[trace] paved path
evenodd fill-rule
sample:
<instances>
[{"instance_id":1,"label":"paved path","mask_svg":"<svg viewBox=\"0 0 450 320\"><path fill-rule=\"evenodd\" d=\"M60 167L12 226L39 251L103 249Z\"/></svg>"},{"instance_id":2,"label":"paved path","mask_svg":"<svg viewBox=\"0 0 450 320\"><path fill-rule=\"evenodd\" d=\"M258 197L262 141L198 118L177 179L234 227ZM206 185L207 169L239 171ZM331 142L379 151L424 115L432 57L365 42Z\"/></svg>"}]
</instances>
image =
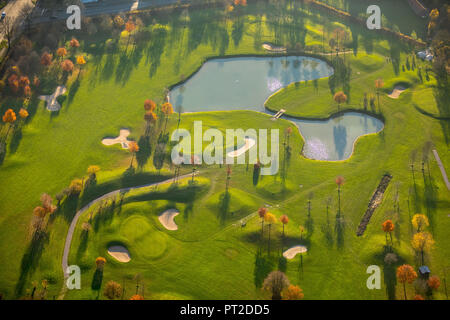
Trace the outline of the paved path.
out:
<instances>
[{"instance_id":1,"label":"paved path","mask_svg":"<svg viewBox=\"0 0 450 320\"><path fill-rule=\"evenodd\" d=\"M439 156L437 152L437 150L434 150L432 151L440 169L441 173L443 177L443 179L446 185L448 190L450 190L450 183L444 167Z\"/></svg>"},{"instance_id":2,"label":"paved path","mask_svg":"<svg viewBox=\"0 0 450 320\"><path fill-rule=\"evenodd\" d=\"M173 178L167 180L155 183L132 187L120 189L110 192L92 201L86 205L76 213L71 223L66 237L63 255L62 262L62 268L64 276L64 281L62 289L59 296L59 299L63 299L65 294L67 290L66 282L68 275L66 272L68 265L68 259L70 251L71 244L76 226L81 215L91 208L95 204L101 201L112 197L124 192L148 187L157 186L175 181ZM187 178L192 176L191 173L179 177L179 179ZM195 175L199 174L198 170Z\"/></svg>"}]
</instances>

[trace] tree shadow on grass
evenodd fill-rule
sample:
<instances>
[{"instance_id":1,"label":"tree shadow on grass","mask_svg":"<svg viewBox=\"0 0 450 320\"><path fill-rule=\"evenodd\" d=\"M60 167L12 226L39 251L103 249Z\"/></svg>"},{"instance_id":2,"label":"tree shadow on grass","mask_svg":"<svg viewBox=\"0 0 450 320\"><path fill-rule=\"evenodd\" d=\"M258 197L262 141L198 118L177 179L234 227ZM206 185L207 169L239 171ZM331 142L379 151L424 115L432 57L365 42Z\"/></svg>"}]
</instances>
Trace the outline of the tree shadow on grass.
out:
<instances>
[{"instance_id":1,"label":"tree shadow on grass","mask_svg":"<svg viewBox=\"0 0 450 320\"><path fill-rule=\"evenodd\" d=\"M67 97L68 97L67 102L68 100L67 106L70 106L73 101L76 94L80 86L80 81L78 78L77 80L73 82L69 90Z\"/></svg>"},{"instance_id":2,"label":"tree shadow on grass","mask_svg":"<svg viewBox=\"0 0 450 320\"><path fill-rule=\"evenodd\" d=\"M345 222L343 217L339 215L336 216L335 225L336 242L338 250L339 249L343 249L345 240Z\"/></svg>"},{"instance_id":3,"label":"tree shadow on grass","mask_svg":"<svg viewBox=\"0 0 450 320\"><path fill-rule=\"evenodd\" d=\"M42 253L46 245L49 241L49 235L45 232L35 232L27 249L22 259L20 269L20 275L16 285L15 292L16 297L19 298L23 294L23 290L26 283L30 274L35 270L42 255Z\"/></svg>"},{"instance_id":4,"label":"tree shadow on grass","mask_svg":"<svg viewBox=\"0 0 450 320\"><path fill-rule=\"evenodd\" d=\"M136 160L138 164L138 167L141 168L147 163L152 151L150 141L150 137L148 136L144 136L144 135L139 138L138 144L139 148L139 152L136 153Z\"/></svg>"},{"instance_id":5,"label":"tree shadow on grass","mask_svg":"<svg viewBox=\"0 0 450 320\"><path fill-rule=\"evenodd\" d=\"M80 260L82 257L87 248L88 241L89 235L89 231L87 230L83 230L80 236L80 242L79 246L77 250L77 261L81 261Z\"/></svg>"},{"instance_id":6,"label":"tree shadow on grass","mask_svg":"<svg viewBox=\"0 0 450 320\"><path fill-rule=\"evenodd\" d=\"M273 259L271 259L267 257L262 255L261 249L257 249L257 252L255 256L254 271L254 283L257 289L261 288L265 278L266 278L269 273L275 269L276 264Z\"/></svg>"},{"instance_id":7,"label":"tree shadow on grass","mask_svg":"<svg viewBox=\"0 0 450 320\"><path fill-rule=\"evenodd\" d=\"M219 220L222 225L225 224L226 221L228 217L230 209L230 205L231 195L229 192L224 192L220 197L219 201L219 205L218 216Z\"/></svg>"},{"instance_id":8,"label":"tree shadow on grass","mask_svg":"<svg viewBox=\"0 0 450 320\"><path fill-rule=\"evenodd\" d=\"M17 150L19 146L23 136L22 132L22 128L19 126L14 129L9 146L9 152L12 154L14 154Z\"/></svg>"},{"instance_id":9,"label":"tree shadow on grass","mask_svg":"<svg viewBox=\"0 0 450 320\"><path fill-rule=\"evenodd\" d=\"M68 223L71 223L77 211L78 207L78 205L79 195L69 195L62 204L57 212L59 214L61 214Z\"/></svg>"},{"instance_id":10,"label":"tree shadow on grass","mask_svg":"<svg viewBox=\"0 0 450 320\"><path fill-rule=\"evenodd\" d=\"M94 272L93 278L91 284L91 289L99 292L100 291L103 279L103 270L99 269L95 269L97 270Z\"/></svg>"}]
</instances>

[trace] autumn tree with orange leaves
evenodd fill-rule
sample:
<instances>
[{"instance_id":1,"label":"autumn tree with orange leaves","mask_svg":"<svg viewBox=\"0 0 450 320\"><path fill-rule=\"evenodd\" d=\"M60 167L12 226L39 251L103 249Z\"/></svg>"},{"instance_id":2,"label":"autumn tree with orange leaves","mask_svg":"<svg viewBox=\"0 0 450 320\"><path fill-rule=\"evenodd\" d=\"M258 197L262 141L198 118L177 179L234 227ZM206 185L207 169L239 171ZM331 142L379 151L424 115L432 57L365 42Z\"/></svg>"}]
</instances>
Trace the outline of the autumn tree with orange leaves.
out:
<instances>
[{"instance_id":1,"label":"autumn tree with orange leaves","mask_svg":"<svg viewBox=\"0 0 450 320\"><path fill-rule=\"evenodd\" d=\"M392 230L393 232L395 227L393 222L391 221L393 220L387 220L382 223L382 228L385 233L386 237L386 245L388 245L388 240L387 235L389 234L391 242L391 245L393 245L392 232Z\"/></svg>"},{"instance_id":2,"label":"autumn tree with orange leaves","mask_svg":"<svg viewBox=\"0 0 450 320\"><path fill-rule=\"evenodd\" d=\"M258 210L258 214L261 219L262 230L261 235L263 235L264 227L264 222L266 213L267 215L268 209L264 207L260 207Z\"/></svg>"},{"instance_id":3,"label":"autumn tree with orange leaves","mask_svg":"<svg viewBox=\"0 0 450 320\"><path fill-rule=\"evenodd\" d=\"M131 154L132 152L132 154L130 165L130 169L133 165L133 161L136 154L139 150L139 148L138 144L134 141L130 141L128 144L128 149Z\"/></svg>"},{"instance_id":4,"label":"autumn tree with orange leaves","mask_svg":"<svg viewBox=\"0 0 450 320\"><path fill-rule=\"evenodd\" d=\"M282 223L283 227L282 234L284 238L285 235L285 225L288 224L289 220L288 216L286 215L282 215L280 218L280 222Z\"/></svg>"},{"instance_id":5,"label":"autumn tree with orange leaves","mask_svg":"<svg viewBox=\"0 0 450 320\"><path fill-rule=\"evenodd\" d=\"M163 132L165 133L167 125L168 120L170 115L174 113L173 107L171 103L167 102L161 106L161 111L163 112L165 119L165 123Z\"/></svg>"},{"instance_id":6,"label":"autumn tree with orange leaves","mask_svg":"<svg viewBox=\"0 0 450 320\"><path fill-rule=\"evenodd\" d=\"M283 300L302 300L304 297L303 290L298 286L293 285L289 285L289 287L284 291L282 296L283 298Z\"/></svg>"},{"instance_id":7,"label":"autumn tree with orange leaves","mask_svg":"<svg viewBox=\"0 0 450 320\"><path fill-rule=\"evenodd\" d=\"M341 104L346 102L347 100L347 96L344 92L340 91L335 94L333 98L336 103L338 103L338 109L339 111L340 107Z\"/></svg>"},{"instance_id":8,"label":"autumn tree with orange leaves","mask_svg":"<svg viewBox=\"0 0 450 320\"><path fill-rule=\"evenodd\" d=\"M440 280L438 276L432 276L428 279L427 284L428 286L431 291L431 296L433 292L433 290L437 290L440 286Z\"/></svg>"},{"instance_id":9,"label":"autumn tree with orange leaves","mask_svg":"<svg viewBox=\"0 0 450 320\"><path fill-rule=\"evenodd\" d=\"M144 103L144 108L145 110L150 112L154 112L156 108L156 104L153 100L147 99L146 99Z\"/></svg>"},{"instance_id":10,"label":"autumn tree with orange leaves","mask_svg":"<svg viewBox=\"0 0 450 320\"><path fill-rule=\"evenodd\" d=\"M403 284L405 299L406 300L407 300L406 287L406 283L412 284L417 277L417 273L414 270L412 266L405 264L398 267L396 272L397 280L401 283Z\"/></svg>"},{"instance_id":11,"label":"autumn tree with orange leaves","mask_svg":"<svg viewBox=\"0 0 450 320\"><path fill-rule=\"evenodd\" d=\"M8 109L3 116L2 119L4 123L8 123L8 129L5 136L4 141L6 141L8 137L10 131L12 127L13 127L16 120L17 119L16 114L12 109Z\"/></svg>"},{"instance_id":12,"label":"autumn tree with orange leaves","mask_svg":"<svg viewBox=\"0 0 450 320\"><path fill-rule=\"evenodd\" d=\"M340 218L341 210L341 188L342 186L345 182L345 178L341 176L337 176L339 177L336 177L335 181L338 187L338 215Z\"/></svg>"},{"instance_id":13,"label":"autumn tree with orange leaves","mask_svg":"<svg viewBox=\"0 0 450 320\"><path fill-rule=\"evenodd\" d=\"M129 44L131 36L131 34L136 28L136 27L135 23L131 20L129 20L125 25L125 30L128 34L127 46L126 49L128 49Z\"/></svg>"}]
</instances>

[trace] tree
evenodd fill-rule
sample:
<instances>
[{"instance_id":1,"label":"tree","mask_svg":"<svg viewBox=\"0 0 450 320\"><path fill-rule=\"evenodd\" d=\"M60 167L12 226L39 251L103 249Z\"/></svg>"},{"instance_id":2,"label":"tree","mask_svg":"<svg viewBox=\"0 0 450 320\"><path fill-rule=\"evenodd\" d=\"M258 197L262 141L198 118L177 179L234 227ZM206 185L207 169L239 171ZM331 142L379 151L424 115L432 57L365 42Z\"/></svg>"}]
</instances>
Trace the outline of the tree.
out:
<instances>
[{"instance_id":1,"label":"tree","mask_svg":"<svg viewBox=\"0 0 450 320\"><path fill-rule=\"evenodd\" d=\"M41 206L39 206L34 208L33 213L36 219L33 225L36 233L39 233L41 230L42 232L43 224L44 220L47 214L47 211Z\"/></svg>"},{"instance_id":2,"label":"tree","mask_svg":"<svg viewBox=\"0 0 450 320\"><path fill-rule=\"evenodd\" d=\"M81 193L83 187L83 183L81 179L75 179L71 181L69 188L69 194L72 195L77 195Z\"/></svg>"},{"instance_id":3,"label":"tree","mask_svg":"<svg viewBox=\"0 0 450 320\"><path fill-rule=\"evenodd\" d=\"M340 107L341 104L346 102L347 100L347 96L344 92L340 91L336 93L333 98L336 103L338 103L338 109L339 111Z\"/></svg>"},{"instance_id":4,"label":"tree","mask_svg":"<svg viewBox=\"0 0 450 320\"><path fill-rule=\"evenodd\" d=\"M263 289L270 292L272 296L272 300L281 300L282 298L281 294L284 289L288 288L290 284L288 279L287 277L283 272L279 271L272 271L266 278L263 283Z\"/></svg>"},{"instance_id":5,"label":"tree","mask_svg":"<svg viewBox=\"0 0 450 320\"><path fill-rule=\"evenodd\" d=\"M417 277L417 273L414 270L412 266L405 264L398 267L396 273L397 279L399 282L403 284L405 299L406 300L407 300L406 289L406 283L412 284Z\"/></svg>"},{"instance_id":6,"label":"tree","mask_svg":"<svg viewBox=\"0 0 450 320\"><path fill-rule=\"evenodd\" d=\"M167 123L170 115L174 113L173 107L171 103L167 102L161 106L161 110L163 113L165 117L165 124L163 132L167 131L166 130Z\"/></svg>"},{"instance_id":7,"label":"tree","mask_svg":"<svg viewBox=\"0 0 450 320\"><path fill-rule=\"evenodd\" d=\"M231 180L231 176L232 170L230 165L227 165L226 174L227 174L226 179L226 193L228 193L230 180Z\"/></svg>"},{"instance_id":8,"label":"tree","mask_svg":"<svg viewBox=\"0 0 450 320\"><path fill-rule=\"evenodd\" d=\"M393 220L386 220L386 221L382 223L382 228L383 230L386 234L386 244L388 243L387 236L388 232L390 237L391 243L392 246L393 244L392 235L392 231L393 231L395 227L392 221Z\"/></svg>"},{"instance_id":9,"label":"tree","mask_svg":"<svg viewBox=\"0 0 450 320\"><path fill-rule=\"evenodd\" d=\"M81 72L83 67L86 63L86 61L84 57L83 56L79 56L76 58L76 62L79 66L79 72L77 78L77 80Z\"/></svg>"},{"instance_id":10,"label":"tree","mask_svg":"<svg viewBox=\"0 0 450 320\"><path fill-rule=\"evenodd\" d=\"M147 124L146 131L147 135L150 128L151 124L155 123L157 119L157 115L153 112L151 111L149 111L145 113L144 118Z\"/></svg>"},{"instance_id":11,"label":"tree","mask_svg":"<svg viewBox=\"0 0 450 320\"><path fill-rule=\"evenodd\" d=\"M72 49L72 51L71 49L73 55L75 55L77 51L80 46L80 45L79 41L75 38L72 38L69 44Z\"/></svg>"},{"instance_id":12,"label":"tree","mask_svg":"<svg viewBox=\"0 0 450 320\"><path fill-rule=\"evenodd\" d=\"M289 286L283 293L283 300L302 300L304 297L303 290L298 286L293 285L289 285Z\"/></svg>"},{"instance_id":13,"label":"tree","mask_svg":"<svg viewBox=\"0 0 450 320\"><path fill-rule=\"evenodd\" d=\"M29 115L28 111L26 109L22 108L21 108L19 112L19 115L22 120L25 120Z\"/></svg>"},{"instance_id":14,"label":"tree","mask_svg":"<svg viewBox=\"0 0 450 320\"><path fill-rule=\"evenodd\" d=\"M96 176L97 172L101 171L100 170L100 167L96 165L92 165L88 167L87 172L88 173L90 177L88 177L92 180L96 180Z\"/></svg>"},{"instance_id":15,"label":"tree","mask_svg":"<svg viewBox=\"0 0 450 320\"><path fill-rule=\"evenodd\" d=\"M284 238L285 232L284 234L285 225L288 224L289 220L288 216L286 215L282 215L280 218L280 222L281 222L283 226L283 230L282 232Z\"/></svg>"},{"instance_id":16,"label":"tree","mask_svg":"<svg viewBox=\"0 0 450 320\"><path fill-rule=\"evenodd\" d=\"M111 280L106 285L103 293L108 299L113 300L117 298L120 298L122 293L122 288L120 284L116 282Z\"/></svg>"},{"instance_id":17,"label":"tree","mask_svg":"<svg viewBox=\"0 0 450 320\"><path fill-rule=\"evenodd\" d=\"M268 238L268 252L270 255L270 242L271 228L273 223L274 225L277 221L275 215L269 212L268 211L265 215L264 219L266 223L267 224L268 224L269 231Z\"/></svg>"},{"instance_id":18,"label":"tree","mask_svg":"<svg viewBox=\"0 0 450 320\"><path fill-rule=\"evenodd\" d=\"M264 222L266 213L267 215L268 209L264 207L260 207L258 210L258 214L261 219L262 229L262 234L263 236L264 227Z\"/></svg>"},{"instance_id":19,"label":"tree","mask_svg":"<svg viewBox=\"0 0 450 320\"><path fill-rule=\"evenodd\" d=\"M345 178L341 176L337 176L339 177L336 177L335 181L338 187L338 215L340 218L341 210L341 187L345 182Z\"/></svg>"},{"instance_id":20,"label":"tree","mask_svg":"<svg viewBox=\"0 0 450 320\"><path fill-rule=\"evenodd\" d=\"M60 48L58 48L56 54L57 52L57 55L61 58L59 59L63 59L67 54L67 52L66 48L62 47Z\"/></svg>"},{"instance_id":21,"label":"tree","mask_svg":"<svg viewBox=\"0 0 450 320\"><path fill-rule=\"evenodd\" d=\"M43 66L47 66L47 67L51 65L52 63L53 55L47 52L44 52L41 57L41 61L40 61Z\"/></svg>"},{"instance_id":22,"label":"tree","mask_svg":"<svg viewBox=\"0 0 450 320\"><path fill-rule=\"evenodd\" d=\"M431 291L431 295L433 291L433 290L437 290L440 286L440 281L439 277L435 276L433 276L428 279L427 284Z\"/></svg>"},{"instance_id":23,"label":"tree","mask_svg":"<svg viewBox=\"0 0 450 320\"><path fill-rule=\"evenodd\" d=\"M378 103L378 107L380 111L380 90L384 85L384 83L382 79L380 78L376 80L375 81L375 86L377 95Z\"/></svg>"},{"instance_id":24,"label":"tree","mask_svg":"<svg viewBox=\"0 0 450 320\"><path fill-rule=\"evenodd\" d=\"M147 111L154 112L156 108L156 104L153 100L147 99L146 101L145 99L144 105L144 109Z\"/></svg>"},{"instance_id":25,"label":"tree","mask_svg":"<svg viewBox=\"0 0 450 320\"><path fill-rule=\"evenodd\" d=\"M95 261L97 270L101 270L101 271L103 270L104 266L106 263L106 259L103 257L97 257Z\"/></svg>"},{"instance_id":26,"label":"tree","mask_svg":"<svg viewBox=\"0 0 450 320\"><path fill-rule=\"evenodd\" d=\"M130 169L133 165L133 160L135 156L135 154L139 151L139 147L137 143L134 141L130 141L128 144L128 149L132 154L132 156L130 164Z\"/></svg>"},{"instance_id":27,"label":"tree","mask_svg":"<svg viewBox=\"0 0 450 320\"><path fill-rule=\"evenodd\" d=\"M292 133L292 127L288 127L286 130L287 142L287 149L290 150L290 137Z\"/></svg>"},{"instance_id":28,"label":"tree","mask_svg":"<svg viewBox=\"0 0 450 320\"><path fill-rule=\"evenodd\" d=\"M0 22L0 33L1 35L2 33L6 40L7 46L7 51L8 53L11 48L12 40L14 39L16 31L16 26L14 21L12 17L8 16L7 16L1 21Z\"/></svg>"},{"instance_id":29,"label":"tree","mask_svg":"<svg viewBox=\"0 0 450 320\"><path fill-rule=\"evenodd\" d=\"M3 116L2 119L4 123L8 123L8 129L5 136L5 141L7 140L10 130L13 126L17 118L15 113L12 109L8 109Z\"/></svg>"},{"instance_id":30,"label":"tree","mask_svg":"<svg viewBox=\"0 0 450 320\"><path fill-rule=\"evenodd\" d=\"M419 232L424 231L422 230L429 226L429 222L428 217L422 214L415 214L412 219L412 224L415 229Z\"/></svg>"},{"instance_id":31,"label":"tree","mask_svg":"<svg viewBox=\"0 0 450 320\"><path fill-rule=\"evenodd\" d=\"M414 235L412 241L412 247L421 254L421 260L423 266L424 264L424 256L425 252L431 250L435 242L434 241L431 234L427 232L419 232L415 234Z\"/></svg>"},{"instance_id":32,"label":"tree","mask_svg":"<svg viewBox=\"0 0 450 320\"><path fill-rule=\"evenodd\" d=\"M136 27L133 21L130 20L129 19L125 25L125 30L128 34L127 49L128 49L129 44L131 36L131 33L134 31Z\"/></svg>"},{"instance_id":33,"label":"tree","mask_svg":"<svg viewBox=\"0 0 450 320\"><path fill-rule=\"evenodd\" d=\"M303 234L305 230L306 229L302 226L299 226L300 234L300 240L303 240Z\"/></svg>"},{"instance_id":34,"label":"tree","mask_svg":"<svg viewBox=\"0 0 450 320\"><path fill-rule=\"evenodd\" d=\"M74 65L72 61L68 59L64 60L61 64L61 66L62 70L68 73L72 72L74 68Z\"/></svg>"}]
</instances>

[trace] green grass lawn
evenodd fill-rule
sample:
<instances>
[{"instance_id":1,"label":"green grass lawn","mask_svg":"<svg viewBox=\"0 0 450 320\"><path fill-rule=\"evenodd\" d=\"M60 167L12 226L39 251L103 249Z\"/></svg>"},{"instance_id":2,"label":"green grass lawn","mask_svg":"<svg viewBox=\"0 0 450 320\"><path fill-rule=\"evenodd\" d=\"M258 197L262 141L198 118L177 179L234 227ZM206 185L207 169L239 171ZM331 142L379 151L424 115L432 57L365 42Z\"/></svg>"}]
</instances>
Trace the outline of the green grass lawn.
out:
<instances>
[{"instance_id":1,"label":"green grass lawn","mask_svg":"<svg viewBox=\"0 0 450 320\"><path fill-rule=\"evenodd\" d=\"M71 247L69 264L78 264L82 270L82 290L67 291L66 299L104 299L102 293L91 288L97 256L107 257L102 284L113 279L126 287L125 299L135 293L135 275L140 274L147 299L256 299L269 297L259 287L270 270L279 269L285 271L291 282L300 285L307 299L386 299L393 295L402 298L402 286L393 284L393 269L383 265L385 239L380 224L388 218L395 222L394 249L402 261L418 267L419 261L410 244L412 233L410 219L417 211L428 215L436 245L426 260L433 273L442 277L450 261L448 194L434 158L429 153L424 176L420 170L424 143L431 140L449 172L448 122L435 117L446 113L435 94L436 84L431 71L427 80L424 71L431 66L421 62L423 79L414 71L401 68L414 51L400 43L323 16L305 7L286 8L257 3L244 8L245 14L227 19L219 9L190 10L186 29L178 13L143 19L149 38L126 49L126 37L118 47L107 48L106 43L114 37L100 32L90 35L73 33L60 40L61 46L73 36L79 37L88 62L78 81L77 72L67 81L68 93L58 114L50 114L35 96L28 107L31 115L17 136L11 137L7 155L0 169L0 262L0 292L10 299L24 296L33 281L49 280L49 298L57 297L63 285L61 262L68 227L76 210L97 197L113 190L168 179L174 170L166 164L159 173L151 157L140 154L140 164L135 173L129 173L130 154L118 146L104 147L101 138L118 136L120 128L130 128L132 139L140 141L145 129L143 102L149 98L162 103L165 89L196 71L206 58L219 55L263 54L262 43L266 41L312 51L322 44L322 30L340 26L349 32L349 53L344 57L351 74L347 79L324 79L294 84L274 95L265 103L268 109L285 108L289 115L306 118L326 118L343 109L365 111L384 118L385 126L382 132L358 139L351 159L337 162L308 160L302 156L303 139L296 129L290 140L292 150L284 173L262 177L253 184L253 166L233 165L229 203L224 203L226 169L217 165L199 167L196 196L188 198L189 183L184 179L177 192L167 184L155 190L140 190L126 194L122 205L103 214L85 239L80 225L88 220L95 207L80 218ZM87 176L86 168L93 164L101 166L96 185L75 198L66 199L49 223L48 239L37 248L30 245L32 212L43 192L54 195L69 185L72 179ZM179 127L191 130L195 120L202 120L204 126L218 128L265 128L285 130L291 123L283 119L273 122L268 115L249 111L183 113ZM386 172L394 176L363 237L356 237L356 229L381 178ZM263 240L260 236L261 224L255 212L265 203L277 217L287 213L290 219L284 240L280 223L273 226L270 256L267 251L267 227ZM127 264L117 262L106 253L108 245L117 242L127 246L133 259ZM363 94L375 95L374 80L384 78L380 108L364 110ZM382 290L368 290L366 268L374 263L383 269ZM301 269L299 257L286 263L279 259L282 250L301 243L308 247ZM156 217L167 208L176 208L181 212L175 219L179 231L166 231ZM342 193L343 220L336 220L337 194L334 180L339 174L346 178ZM350 101L338 110L332 94L341 89L347 93ZM386 94L397 84L408 84L408 89L397 99L390 99ZM20 108L20 99L2 98L1 111L9 107ZM172 115L166 132L177 128L177 115ZM410 170L411 154L415 154L415 185ZM157 133L151 136L152 156L156 147ZM388 18L403 25L404 16ZM445 299L442 287L433 298ZM328 40L332 32L326 32L325 51L329 51ZM312 203L311 216L307 215L307 199ZM156 133L164 126L162 119L156 126ZM412 286L408 286L409 298L415 294ZM399 211L393 208L398 193ZM306 229L300 240L299 225ZM329 197L331 204L327 216L326 203ZM337 58L327 55L326 59L333 63ZM242 219L248 221L245 227L239 226ZM190 172L191 166L185 166L183 172Z\"/></svg>"}]
</instances>

